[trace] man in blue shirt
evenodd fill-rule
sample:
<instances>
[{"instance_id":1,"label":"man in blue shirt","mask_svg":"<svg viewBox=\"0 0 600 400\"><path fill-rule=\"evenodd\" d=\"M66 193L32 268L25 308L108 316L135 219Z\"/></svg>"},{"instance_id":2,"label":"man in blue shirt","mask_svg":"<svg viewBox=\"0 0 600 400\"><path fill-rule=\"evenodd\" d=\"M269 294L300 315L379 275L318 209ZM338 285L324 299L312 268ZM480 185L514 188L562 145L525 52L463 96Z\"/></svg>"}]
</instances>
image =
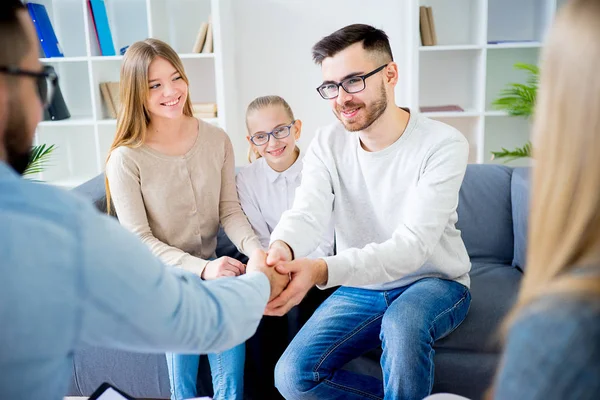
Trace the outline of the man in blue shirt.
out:
<instances>
[{"instance_id":1,"label":"man in blue shirt","mask_svg":"<svg viewBox=\"0 0 600 400\"><path fill-rule=\"evenodd\" d=\"M268 300L282 291L275 269L265 267L265 254L258 251L243 277L204 282L194 275L167 268L132 234L121 228L117 221L96 211L90 204L60 189L23 180L19 175L26 167L36 126L42 116L42 106L49 103L56 77L39 63L37 37L32 23L19 0L2 0L0 7L0 399L61 399L66 392L72 365L73 352L82 345L102 346L142 352L180 352L202 353L223 351L246 340L255 332Z\"/></svg>"}]
</instances>

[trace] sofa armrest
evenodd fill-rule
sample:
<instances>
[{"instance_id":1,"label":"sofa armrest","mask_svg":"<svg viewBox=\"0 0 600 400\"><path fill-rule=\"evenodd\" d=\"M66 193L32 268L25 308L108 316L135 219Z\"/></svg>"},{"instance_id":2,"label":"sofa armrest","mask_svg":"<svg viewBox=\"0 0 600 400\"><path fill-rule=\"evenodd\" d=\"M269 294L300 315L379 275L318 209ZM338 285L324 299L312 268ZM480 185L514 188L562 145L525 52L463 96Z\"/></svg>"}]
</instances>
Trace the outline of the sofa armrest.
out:
<instances>
[{"instance_id":1,"label":"sofa armrest","mask_svg":"<svg viewBox=\"0 0 600 400\"><path fill-rule=\"evenodd\" d=\"M513 266L517 267L524 271L526 261L527 241L529 209L530 191L530 168L515 168L512 175L511 188L512 215L513 221L514 251Z\"/></svg>"},{"instance_id":2,"label":"sofa armrest","mask_svg":"<svg viewBox=\"0 0 600 400\"><path fill-rule=\"evenodd\" d=\"M73 192L84 197L92 202L97 209L106 214L106 201L105 180L105 176L103 172L95 177L80 185L72 189ZM115 217L114 211L110 213Z\"/></svg>"}]
</instances>

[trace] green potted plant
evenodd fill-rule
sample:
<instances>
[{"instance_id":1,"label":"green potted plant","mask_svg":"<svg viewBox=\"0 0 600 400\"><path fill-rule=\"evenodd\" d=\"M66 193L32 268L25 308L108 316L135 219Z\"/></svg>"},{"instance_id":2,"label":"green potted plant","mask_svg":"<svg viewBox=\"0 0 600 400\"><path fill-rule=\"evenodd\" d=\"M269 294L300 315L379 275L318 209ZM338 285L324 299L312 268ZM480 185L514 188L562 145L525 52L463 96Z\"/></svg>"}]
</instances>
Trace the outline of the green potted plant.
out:
<instances>
[{"instance_id":1,"label":"green potted plant","mask_svg":"<svg viewBox=\"0 0 600 400\"><path fill-rule=\"evenodd\" d=\"M526 83L509 83L500 93L500 97L493 101L492 105L495 109L504 111L511 116L530 118L534 110L539 80L539 68L535 65L523 63L516 63L513 68L524 71L528 74ZM520 158L524 158L531 157L532 144L529 141L523 146L510 150L503 148L499 151L492 151L492 159L503 159L507 162Z\"/></svg>"},{"instance_id":2,"label":"green potted plant","mask_svg":"<svg viewBox=\"0 0 600 400\"><path fill-rule=\"evenodd\" d=\"M31 154L30 160L23 174L26 177L35 174L41 173L47 166L50 159L51 153L56 149L56 145L50 145L43 144L39 145L33 146Z\"/></svg>"}]
</instances>

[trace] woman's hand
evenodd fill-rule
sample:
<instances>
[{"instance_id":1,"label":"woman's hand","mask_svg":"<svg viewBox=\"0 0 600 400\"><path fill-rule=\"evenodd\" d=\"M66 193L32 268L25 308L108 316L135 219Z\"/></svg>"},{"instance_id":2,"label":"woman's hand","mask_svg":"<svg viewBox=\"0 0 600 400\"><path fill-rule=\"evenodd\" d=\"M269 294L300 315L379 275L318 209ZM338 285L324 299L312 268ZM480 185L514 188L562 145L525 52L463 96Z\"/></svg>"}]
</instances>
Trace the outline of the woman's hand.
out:
<instances>
[{"instance_id":1,"label":"woman's hand","mask_svg":"<svg viewBox=\"0 0 600 400\"><path fill-rule=\"evenodd\" d=\"M204 269L202 273L201 278L205 280L209 280L216 279L222 277L233 277L238 276L245 273L246 269L245 265L239 261L230 257L224 256L209 262Z\"/></svg>"}]
</instances>

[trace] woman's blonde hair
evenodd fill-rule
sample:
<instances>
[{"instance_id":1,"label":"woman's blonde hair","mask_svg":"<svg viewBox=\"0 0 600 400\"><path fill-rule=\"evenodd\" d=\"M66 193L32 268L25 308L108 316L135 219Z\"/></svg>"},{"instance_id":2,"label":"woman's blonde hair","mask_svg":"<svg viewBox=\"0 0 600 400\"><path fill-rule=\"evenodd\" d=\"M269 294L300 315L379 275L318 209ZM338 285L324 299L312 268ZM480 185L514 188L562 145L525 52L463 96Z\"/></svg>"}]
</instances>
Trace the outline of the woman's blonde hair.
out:
<instances>
[{"instance_id":1,"label":"woman's blonde hair","mask_svg":"<svg viewBox=\"0 0 600 400\"><path fill-rule=\"evenodd\" d=\"M106 163L110 157L111 152L117 147L124 146L135 148L141 146L146 138L146 130L150 120L150 115L147 108L147 100L149 96L149 80L148 73L150 65L158 56L167 60L175 69L185 83L189 86L189 81L186 75L181 60L175 51L166 43L157 39L148 39L136 42L129 47L124 56L120 73L120 95L121 107L118 111L116 135L110 148ZM193 116L192 104L188 93L183 110L183 114L189 117ZM108 179L105 177L107 211L110 215L111 199Z\"/></svg>"},{"instance_id":2,"label":"woman's blonde hair","mask_svg":"<svg viewBox=\"0 0 600 400\"><path fill-rule=\"evenodd\" d=\"M597 298L600 294L600 275L576 274L583 267L600 264L600 76L598 70L600 63L600 2L596 0L571 0L559 12L542 52L540 82L534 118L533 136L534 158L527 264L517 303L507 321L505 328L512 324L523 308L543 296L552 295L583 296Z\"/></svg>"},{"instance_id":3,"label":"woman's blonde hair","mask_svg":"<svg viewBox=\"0 0 600 400\"><path fill-rule=\"evenodd\" d=\"M293 112L286 100L279 96L275 95L268 95L255 98L248 106L246 112L246 126L249 134L251 134L250 129L248 125L248 118L250 114L256 111L266 108L270 106L281 106L291 120L295 120ZM251 163L262 156L253 150L252 145L249 145L248 154L248 161Z\"/></svg>"}]
</instances>

